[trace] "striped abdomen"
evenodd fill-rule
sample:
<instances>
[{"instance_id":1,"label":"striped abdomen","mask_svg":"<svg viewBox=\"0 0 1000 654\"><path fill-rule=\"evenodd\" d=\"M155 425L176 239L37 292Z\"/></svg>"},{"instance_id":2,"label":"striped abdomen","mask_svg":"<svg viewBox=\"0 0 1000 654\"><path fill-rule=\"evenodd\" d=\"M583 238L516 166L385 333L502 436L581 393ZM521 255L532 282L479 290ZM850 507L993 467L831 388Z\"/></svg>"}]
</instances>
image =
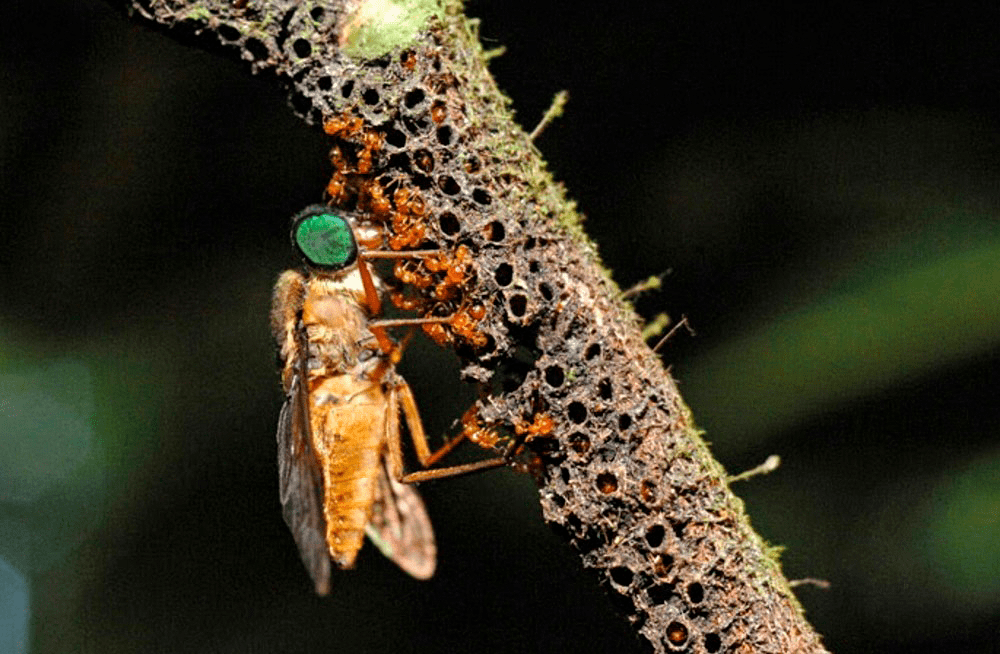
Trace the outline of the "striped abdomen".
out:
<instances>
[{"instance_id":1,"label":"striped abdomen","mask_svg":"<svg viewBox=\"0 0 1000 654\"><path fill-rule=\"evenodd\" d=\"M324 510L327 530L326 539L331 556L340 567L351 567L361 546L375 497L376 486L384 455L388 401L382 385L346 373L312 380L309 396L312 443L323 471Z\"/></svg>"}]
</instances>

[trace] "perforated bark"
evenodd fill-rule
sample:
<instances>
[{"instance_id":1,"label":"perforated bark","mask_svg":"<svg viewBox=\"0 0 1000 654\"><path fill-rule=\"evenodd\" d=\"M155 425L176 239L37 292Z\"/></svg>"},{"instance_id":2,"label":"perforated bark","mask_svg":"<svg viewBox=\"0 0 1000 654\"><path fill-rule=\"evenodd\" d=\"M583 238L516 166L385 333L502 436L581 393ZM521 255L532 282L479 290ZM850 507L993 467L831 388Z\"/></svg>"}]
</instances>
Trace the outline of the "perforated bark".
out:
<instances>
[{"instance_id":1,"label":"perforated bark","mask_svg":"<svg viewBox=\"0 0 1000 654\"><path fill-rule=\"evenodd\" d=\"M464 361L463 376L481 385L481 398L465 414L466 434L484 446L523 443L538 483L544 518L565 534L588 568L598 569L629 620L656 652L824 652L782 575L778 563L749 525L741 501L730 492L725 475L700 438L669 374L641 338L639 321L602 268L594 248L579 228L578 216L495 87L474 32L457 5L347 1L135 2L129 9L159 24L202 35L206 44L223 46L288 86L293 109L330 139L332 175L324 194L332 205L364 212L387 231L386 246L395 249L440 249L440 256L397 263L394 302L417 315L450 316L447 322L425 328L431 338L456 350Z\"/></svg>"}]
</instances>

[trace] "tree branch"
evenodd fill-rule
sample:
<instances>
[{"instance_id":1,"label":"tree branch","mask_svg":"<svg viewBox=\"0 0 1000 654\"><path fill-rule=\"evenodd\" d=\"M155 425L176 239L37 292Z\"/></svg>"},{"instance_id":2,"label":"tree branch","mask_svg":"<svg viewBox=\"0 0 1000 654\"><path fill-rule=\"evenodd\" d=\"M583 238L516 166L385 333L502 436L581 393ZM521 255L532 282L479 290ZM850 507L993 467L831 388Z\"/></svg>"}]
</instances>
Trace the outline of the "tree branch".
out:
<instances>
[{"instance_id":1,"label":"tree branch","mask_svg":"<svg viewBox=\"0 0 1000 654\"><path fill-rule=\"evenodd\" d=\"M488 72L474 23L463 16L459 5L410 0L233 1L130 0L126 8L154 24L201 37L206 45L220 46L250 62L253 71L272 74L290 89L292 108L309 123L323 126L332 143L333 174L325 192L335 205L363 211L388 228L393 249L440 248L442 256L398 263L394 272L404 285L393 294L396 303L423 315L452 316L449 322L425 327L436 342L453 347L464 360L463 377L481 383L482 397L466 414L466 434L485 445L521 438L531 453L545 519L561 529L587 566L599 570L634 627L659 652L824 652L782 574L775 554L751 528L740 500L730 492L724 469L712 458L669 374L641 337L639 321L601 264L593 244L584 236L575 207L552 178L528 135L514 123L507 104Z\"/></svg>"}]
</instances>

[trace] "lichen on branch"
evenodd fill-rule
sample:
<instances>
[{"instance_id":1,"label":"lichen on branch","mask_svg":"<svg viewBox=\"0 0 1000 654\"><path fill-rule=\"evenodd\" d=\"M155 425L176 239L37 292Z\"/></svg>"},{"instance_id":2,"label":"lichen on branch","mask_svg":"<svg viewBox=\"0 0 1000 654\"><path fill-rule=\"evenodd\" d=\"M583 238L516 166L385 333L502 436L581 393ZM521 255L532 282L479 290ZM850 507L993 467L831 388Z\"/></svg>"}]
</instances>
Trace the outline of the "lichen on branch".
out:
<instances>
[{"instance_id":1,"label":"lichen on branch","mask_svg":"<svg viewBox=\"0 0 1000 654\"><path fill-rule=\"evenodd\" d=\"M332 173L324 194L332 205L365 213L389 234L386 246L397 250L438 248L440 256L400 261L395 267L394 303L420 315L450 318L424 328L435 342L455 349L463 361L463 377L481 385L481 398L465 414L466 434L484 445L502 445L503 435L521 440L532 455L544 518L564 533L587 567L598 570L638 633L658 652L824 652L780 571L775 557L751 528L740 500L730 492L725 474L700 437L670 375L642 338L639 321L601 265L596 250L584 234L574 205L554 181L528 135L513 120L506 100L490 77L474 26L457 5L397 0L183 2L179 0L132 0L128 8L158 25L196 34L250 62L253 72L269 72L289 88L292 108L330 140Z\"/></svg>"}]
</instances>

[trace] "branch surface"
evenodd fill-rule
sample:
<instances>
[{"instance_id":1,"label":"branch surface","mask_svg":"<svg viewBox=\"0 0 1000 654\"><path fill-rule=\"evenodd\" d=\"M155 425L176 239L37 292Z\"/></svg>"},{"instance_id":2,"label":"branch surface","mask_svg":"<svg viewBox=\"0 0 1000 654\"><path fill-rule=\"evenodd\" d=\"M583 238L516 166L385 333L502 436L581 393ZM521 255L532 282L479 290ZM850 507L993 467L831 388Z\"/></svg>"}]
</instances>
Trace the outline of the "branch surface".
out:
<instances>
[{"instance_id":1,"label":"branch surface","mask_svg":"<svg viewBox=\"0 0 1000 654\"><path fill-rule=\"evenodd\" d=\"M581 231L575 206L553 180L527 134L513 121L508 104L489 74L474 27L455 4L405 0L235 1L129 0L128 11L178 35L194 35L249 62L253 72L272 75L289 89L292 108L308 122L322 127L331 143L332 176L325 193L333 205L365 212L390 234L388 245L395 249L438 248L442 255L397 263L395 304L423 315L452 316L448 322L424 328L437 343L453 347L463 360L463 377L481 384L481 398L465 413L465 435L487 447L513 438L529 447L545 519L564 533L587 567L598 570L634 627L656 652L825 652L783 576L775 554L751 528L741 501L729 490L725 472L711 456L669 374L641 337L641 323L602 267L595 249Z\"/></svg>"}]
</instances>

